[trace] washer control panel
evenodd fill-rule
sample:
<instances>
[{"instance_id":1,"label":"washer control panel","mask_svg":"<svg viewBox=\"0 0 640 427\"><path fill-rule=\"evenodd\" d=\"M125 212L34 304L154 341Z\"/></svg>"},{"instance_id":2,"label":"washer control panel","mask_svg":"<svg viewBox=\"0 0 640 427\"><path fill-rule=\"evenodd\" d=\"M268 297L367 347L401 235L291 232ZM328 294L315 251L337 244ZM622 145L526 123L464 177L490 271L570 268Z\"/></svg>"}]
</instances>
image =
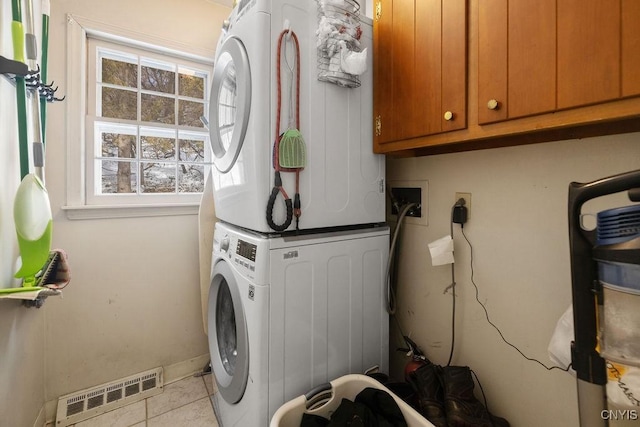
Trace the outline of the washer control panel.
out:
<instances>
[{"instance_id":1,"label":"washer control panel","mask_svg":"<svg viewBox=\"0 0 640 427\"><path fill-rule=\"evenodd\" d=\"M234 260L235 264L236 264L245 268L252 272L256 271L255 270L255 263L256 259L257 245L247 242L241 239L238 239L236 244Z\"/></svg>"},{"instance_id":2,"label":"washer control panel","mask_svg":"<svg viewBox=\"0 0 640 427\"><path fill-rule=\"evenodd\" d=\"M238 239L236 249L236 254L241 256L253 262L256 260L256 255L257 245L247 242L241 239Z\"/></svg>"},{"instance_id":3,"label":"washer control panel","mask_svg":"<svg viewBox=\"0 0 640 427\"><path fill-rule=\"evenodd\" d=\"M236 229L221 222L215 223L215 229L213 243L213 256L215 260L224 259L234 270L239 275L257 285L263 286L269 284L270 240L261 235L240 229Z\"/></svg>"}]
</instances>

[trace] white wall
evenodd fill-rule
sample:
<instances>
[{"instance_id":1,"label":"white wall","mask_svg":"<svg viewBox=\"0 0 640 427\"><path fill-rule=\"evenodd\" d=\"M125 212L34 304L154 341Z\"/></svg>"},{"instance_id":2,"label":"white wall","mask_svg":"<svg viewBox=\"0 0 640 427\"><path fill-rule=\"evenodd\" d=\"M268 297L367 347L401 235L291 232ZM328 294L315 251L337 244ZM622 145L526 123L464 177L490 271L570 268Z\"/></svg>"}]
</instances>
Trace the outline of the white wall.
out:
<instances>
[{"instance_id":1,"label":"white wall","mask_svg":"<svg viewBox=\"0 0 640 427\"><path fill-rule=\"evenodd\" d=\"M567 218L567 192L570 181L584 182L640 168L640 133L426 157L388 160L388 180L429 180L428 226L407 225L402 236L399 288L399 318L405 334L409 334L436 364L447 364L450 348L451 296L442 292L451 283L450 266L431 267L427 243L449 233L449 220L456 192L472 192L470 218L464 229L473 246L474 277L479 289L479 297L487 306L491 319L511 342L529 356L551 365L547 355L547 347L557 320L571 303L571 294ZM578 426L575 379L568 374L557 370L549 372L534 363L526 361L514 350L503 343L496 331L487 323L470 281L470 251L457 226L454 230L457 291L457 329L454 365L468 365L477 373L486 393L490 408L510 421L513 427L558 426ZM401 353L392 355L393 375L399 376L406 360ZM601 202L585 206L591 213L611 206ZM392 337L391 349L402 344L396 330ZM607 199L606 203L631 204L620 197Z\"/></svg>"},{"instance_id":2,"label":"white wall","mask_svg":"<svg viewBox=\"0 0 640 427\"><path fill-rule=\"evenodd\" d=\"M366 0L360 2L362 13L363 14L368 17L372 19L373 19L373 0Z\"/></svg>"},{"instance_id":3,"label":"white wall","mask_svg":"<svg viewBox=\"0 0 640 427\"><path fill-rule=\"evenodd\" d=\"M46 342L47 366L46 399L50 401L62 395L158 366L167 366L207 354L208 344L202 327L199 284L197 215L101 220L68 220L61 208L65 203L66 144L65 139L65 103L49 107L47 154L47 179L54 217L54 245L67 251L72 272L72 282L64 292L64 298L47 303ZM132 2L125 0L57 0L52 3L49 77L59 85L59 94L64 95L67 88L77 82L65 82L67 55L65 45L67 13L154 37L173 40L199 49L214 50L222 21L231 9L203 0L164 1L144 0Z\"/></svg>"},{"instance_id":4,"label":"white wall","mask_svg":"<svg viewBox=\"0 0 640 427\"><path fill-rule=\"evenodd\" d=\"M0 424L10 426L33 426L43 408L44 398L44 309L24 308L19 301L1 300L0 305ZM0 250L0 288L19 286L19 282L13 279L15 263L18 256L18 248L13 219L13 200L20 181L20 176L15 87L4 77L0 77ZM3 0L0 5L0 55L13 59L13 51L10 24L12 18L10 1ZM36 16L41 12L37 5ZM35 25L39 28L39 22Z\"/></svg>"}]
</instances>

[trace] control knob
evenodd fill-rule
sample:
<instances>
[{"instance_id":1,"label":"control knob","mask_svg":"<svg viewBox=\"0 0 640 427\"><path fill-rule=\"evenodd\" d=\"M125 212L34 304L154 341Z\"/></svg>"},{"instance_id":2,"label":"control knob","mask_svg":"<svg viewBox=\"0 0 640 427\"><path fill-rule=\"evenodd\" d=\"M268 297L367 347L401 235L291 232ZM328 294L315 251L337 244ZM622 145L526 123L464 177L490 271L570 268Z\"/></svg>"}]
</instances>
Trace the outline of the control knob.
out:
<instances>
[{"instance_id":1,"label":"control knob","mask_svg":"<svg viewBox=\"0 0 640 427\"><path fill-rule=\"evenodd\" d=\"M230 244L230 240L228 236L225 236L222 240L220 244L220 248L221 252L227 252L229 248Z\"/></svg>"}]
</instances>

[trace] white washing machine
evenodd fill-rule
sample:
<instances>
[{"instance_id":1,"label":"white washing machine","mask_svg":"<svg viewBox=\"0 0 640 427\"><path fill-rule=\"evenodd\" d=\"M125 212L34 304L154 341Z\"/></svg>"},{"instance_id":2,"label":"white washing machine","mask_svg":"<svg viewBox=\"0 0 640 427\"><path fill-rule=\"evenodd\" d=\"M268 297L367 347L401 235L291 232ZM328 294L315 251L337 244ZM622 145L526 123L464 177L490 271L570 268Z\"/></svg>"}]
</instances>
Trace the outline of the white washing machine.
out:
<instances>
[{"instance_id":1,"label":"white washing machine","mask_svg":"<svg viewBox=\"0 0 640 427\"><path fill-rule=\"evenodd\" d=\"M217 217L229 223L259 232L273 233L266 219L267 204L274 182L272 152L275 139L277 102L276 65L277 41L287 22L298 37L301 52L300 129L306 143L307 163L300 175L301 215L299 226L300 230L384 222L385 184L385 156L372 152L372 26L370 18L362 17L361 23L363 47L368 47L368 70L360 77L361 87L347 88L318 80L316 38L318 23L318 5L316 0L241 0L235 8L218 42L210 100L209 121L214 167L214 195ZM282 64L282 108L280 129L286 129L288 118L290 79L287 68ZM279 225L285 223L286 211L280 195L276 202L272 221ZM295 191L295 173L282 173L283 187L293 200ZM296 229L294 220L287 230Z\"/></svg>"},{"instance_id":2,"label":"white washing machine","mask_svg":"<svg viewBox=\"0 0 640 427\"><path fill-rule=\"evenodd\" d=\"M389 341L388 320L384 302L384 281L389 245L389 231L387 227L353 231L272 238L219 222L215 226L212 275L208 309L209 342L212 368L219 392L212 399L220 426L266 427L274 413L284 402L309 391L316 386L349 373L360 373L377 364L383 372L388 372Z\"/></svg>"}]
</instances>

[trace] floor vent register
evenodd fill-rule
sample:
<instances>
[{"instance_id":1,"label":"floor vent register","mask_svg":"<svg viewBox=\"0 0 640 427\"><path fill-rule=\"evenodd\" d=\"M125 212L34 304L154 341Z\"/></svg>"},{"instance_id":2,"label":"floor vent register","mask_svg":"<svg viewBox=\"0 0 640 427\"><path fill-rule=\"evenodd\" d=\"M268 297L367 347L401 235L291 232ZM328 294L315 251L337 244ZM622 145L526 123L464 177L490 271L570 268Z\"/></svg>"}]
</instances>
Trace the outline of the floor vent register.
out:
<instances>
[{"instance_id":1,"label":"floor vent register","mask_svg":"<svg viewBox=\"0 0 640 427\"><path fill-rule=\"evenodd\" d=\"M152 396L161 393L163 389L163 368L156 368L141 373L84 390L63 396L58 399L56 418L56 427L65 427L101 414Z\"/></svg>"}]
</instances>

